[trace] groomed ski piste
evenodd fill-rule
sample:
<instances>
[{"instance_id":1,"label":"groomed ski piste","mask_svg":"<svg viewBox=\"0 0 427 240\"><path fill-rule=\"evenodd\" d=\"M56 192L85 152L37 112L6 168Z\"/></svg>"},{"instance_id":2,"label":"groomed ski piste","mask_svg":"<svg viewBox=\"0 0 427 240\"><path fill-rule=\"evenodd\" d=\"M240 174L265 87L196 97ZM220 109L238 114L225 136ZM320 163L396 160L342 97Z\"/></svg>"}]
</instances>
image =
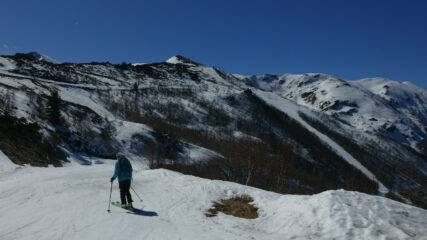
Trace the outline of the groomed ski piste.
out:
<instances>
[{"instance_id":1,"label":"groomed ski piste","mask_svg":"<svg viewBox=\"0 0 427 240\"><path fill-rule=\"evenodd\" d=\"M163 169L149 170L143 161L133 160L134 174L133 187L143 199L142 204L132 191L135 206L144 210L135 214L119 208L111 207L111 213L107 212L110 186L109 180L113 172L114 160L88 159L93 165L81 165L74 161L64 167L58 168L51 167L41 168L15 165L0 151L0 240L27 239L170 239L321 239L427 239L427 211L382 197L342 190L328 191L315 195L283 195L229 182L208 180L186 175ZM243 194L250 195L259 209L259 217L255 219L243 219L219 213L216 217L206 217L204 213L210 208L212 201ZM116 181L113 186L112 201L119 201L118 185Z\"/></svg>"}]
</instances>

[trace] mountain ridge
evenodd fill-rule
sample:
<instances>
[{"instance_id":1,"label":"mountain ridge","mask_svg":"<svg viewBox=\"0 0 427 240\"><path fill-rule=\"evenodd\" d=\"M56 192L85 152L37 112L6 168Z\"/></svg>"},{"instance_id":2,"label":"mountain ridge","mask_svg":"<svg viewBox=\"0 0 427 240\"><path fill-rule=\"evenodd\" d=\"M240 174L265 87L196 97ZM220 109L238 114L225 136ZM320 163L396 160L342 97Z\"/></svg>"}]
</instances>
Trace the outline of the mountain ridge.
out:
<instances>
[{"instance_id":1,"label":"mountain ridge","mask_svg":"<svg viewBox=\"0 0 427 240\"><path fill-rule=\"evenodd\" d=\"M81 153L105 158L113 156L115 151L122 151L134 156L139 156L153 167L163 167L203 177L233 181L283 193L316 193L329 189L343 188L392 197L408 203L424 206L425 199L423 179L426 173L425 154L414 151L423 147L413 145L426 132L415 123L425 115L421 104L424 95L407 104L390 105L390 100L382 97L391 96L401 100L405 92L394 91L395 85L389 84L388 95L380 96L356 83L348 82L326 74L291 74L248 77L227 73L217 68L194 63L188 59L174 57L178 62L173 63L163 62L140 65L101 63L73 63L53 64L21 55L0 57L0 89L7 97L1 99L8 107L0 110L39 125L40 130L53 147L60 146L69 157ZM43 110L48 104L49 97L56 88L63 102L59 110L62 118L61 126L52 125ZM19 158L18 149L11 148L7 153ZM273 95L275 102L263 97L265 92ZM415 110L419 111L419 116L410 114Z\"/></svg>"}]
</instances>

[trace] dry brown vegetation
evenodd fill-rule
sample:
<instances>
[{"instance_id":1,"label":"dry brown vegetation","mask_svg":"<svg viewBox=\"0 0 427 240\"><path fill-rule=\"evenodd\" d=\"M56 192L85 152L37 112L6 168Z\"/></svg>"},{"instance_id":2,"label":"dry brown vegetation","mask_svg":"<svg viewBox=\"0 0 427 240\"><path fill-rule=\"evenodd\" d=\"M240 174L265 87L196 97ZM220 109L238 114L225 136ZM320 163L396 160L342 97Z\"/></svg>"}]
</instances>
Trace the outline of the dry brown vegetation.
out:
<instances>
[{"instance_id":1,"label":"dry brown vegetation","mask_svg":"<svg viewBox=\"0 0 427 240\"><path fill-rule=\"evenodd\" d=\"M149 159L151 168L165 168L176 171L205 178L225 180L256 187L280 193L295 194L310 194L317 193L327 190L340 188L373 194L377 193L377 184L344 160L318 138L297 122L282 112L268 105L248 90L240 94L228 96L222 103L214 102L209 102L198 97L193 89L184 89L151 88L120 92L97 91L98 96L112 112L130 121L142 123L152 127L155 141L141 138L145 148L138 152ZM191 163L187 161L184 151L186 143L191 143L215 151L220 155L202 163ZM181 98L193 103L201 109L206 110L206 114L199 119L180 105L174 102L166 104L159 102L160 96L167 98ZM221 105L224 104L237 109L247 117L243 118L239 117L231 118ZM236 130L254 138L235 138L232 133ZM216 130L196 128L198 120ZM116 101L112 94L120 94L125 101ZM301 149L305 149L308 155L301 155ZM161 113L162 118L154 112Z\"/></svg>"},{"instance_id":2,"label":"dry brown vegetation","mask_svg":"<svg viewBox=\"0 0 427 240\"><path fill-rule=\"evenodd\" d=\"M220 212L237 217L249 219L254 219L258 217L258 208L250 203L253 202L253 198L247 195L238 196L232 197L228 199L223 199L218 202L213 202L212 208L208 209L205 215L208 217L214 217Z\"/></svg>"}]
</instances>

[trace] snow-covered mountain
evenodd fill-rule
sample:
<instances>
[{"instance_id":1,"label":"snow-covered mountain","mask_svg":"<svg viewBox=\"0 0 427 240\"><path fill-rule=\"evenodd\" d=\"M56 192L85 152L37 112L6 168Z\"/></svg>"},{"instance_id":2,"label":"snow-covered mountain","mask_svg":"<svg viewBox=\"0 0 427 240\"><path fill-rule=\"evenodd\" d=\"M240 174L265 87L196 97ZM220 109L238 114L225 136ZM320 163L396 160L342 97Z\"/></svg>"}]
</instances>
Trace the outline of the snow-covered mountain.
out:
<instances>
[{"instance_id":1,"label":"snow-covered mountain","mask_svg":"<svg viewBox=\"0 0 427 240\"><path fill-rule=\"evenodd\" d=\"M31 52L27 55L34 57L33 58L38 61L43 61L55 64L57 64L61 63L45 55L38 52Z\"/></svg>"},{"instance_id":2,"label":"snow-covered mountain","mask_svg":"<svg viewBox=\"0 0 427 240\"><path fill-rule=\"evenodd\" d=\"M14 163L41 166L49 164L60 166L75 158L82 164L91 164L87 157L112 158L117 151L122 151L135 160L140 160L154 168L167 168L203 177L231 181L281 193L315 194L327 190L340 188L385 196L422 207L426 206L426 176L427 170L425 146L426 132L426 90L409 83L400 83L382 79L365 79L357 81L346 81L324 74L295 74L247 76L226 73L219 69L206 66L181 56L174 56L165 62L144 64L74 63L55 64L35 57L31 53L0 57L0 128L0 148ZM60 113L56 120L52 109L56 107ZM57 90L60 100L53 97Z\"/></svg>"},{"instance_id":3,"label":"snow-covered mountain","mask_svg":"<svg viewBox=\"0 0 427 240\"><path fill-rule=\"evenodd\" d=\"M200 66L201 64L195 62L190 59L184 57L180 55L176 55L166 60L165 62L173 64L185 64L189 65Z\"/></svg>"},{"instance_id":4,"label":"snow-covered mountain","mask_svg":"<svg viewBox=\"0 0 427 240\"><path fill-rule=\"evenodd\" d=\"M426 143L427 135L427 91L422 88L408 82L398 82L382 78L363 79L356 81L346 81L330 75L316 73L294 74L249 76L235 75L255 88L276 93L281 96L294 101L300 105L306 106L314 110L328 114L351 126L363 131L373 133L378 133L410 146L419 152L427 153Z\"/></svg>"}]
</instances>

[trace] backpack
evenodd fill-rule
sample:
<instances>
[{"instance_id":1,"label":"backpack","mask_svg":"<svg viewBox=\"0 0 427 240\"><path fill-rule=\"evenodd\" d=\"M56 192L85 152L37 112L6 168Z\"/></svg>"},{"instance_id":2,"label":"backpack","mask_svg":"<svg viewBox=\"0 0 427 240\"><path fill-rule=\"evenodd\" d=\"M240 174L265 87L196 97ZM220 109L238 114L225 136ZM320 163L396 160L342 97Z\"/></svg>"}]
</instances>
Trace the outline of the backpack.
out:
<instances>
[{"instance_id":1,"label":"backpack","mask_svg":"<svg viewBox=\"0 0 427 240\"><path fill-rule=\"evenodd\" d=\"M132 167L128 159L124 157L121 157L119 160L119 178L132 178Z\"/></svg>"}]
</instances>

